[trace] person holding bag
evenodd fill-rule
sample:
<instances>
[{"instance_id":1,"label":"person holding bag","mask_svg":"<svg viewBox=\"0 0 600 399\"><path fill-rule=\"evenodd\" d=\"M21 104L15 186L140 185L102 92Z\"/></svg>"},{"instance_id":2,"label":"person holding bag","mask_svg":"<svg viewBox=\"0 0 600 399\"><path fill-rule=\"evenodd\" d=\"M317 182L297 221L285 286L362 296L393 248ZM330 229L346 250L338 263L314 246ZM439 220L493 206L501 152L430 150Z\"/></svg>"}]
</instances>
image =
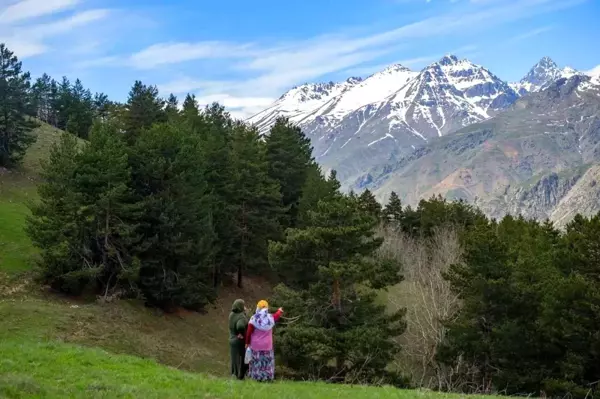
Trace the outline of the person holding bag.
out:
<instances>
[{"instance_id":1,"label":"person holding bag","mask_svg":"<svg viewBox=\"0 0 600 399\"><path fill-rule=\"evenodd\" d=\"M256 381L273 381L275 373L275 361L273 345L273 328L283 314L283 309L279 308L277 312L270 314L268 302L265 299L258 302L255 313L250 319L246 333L246 352L245 360L249 362L249 376Z\"/></svg>"}]
</instances>

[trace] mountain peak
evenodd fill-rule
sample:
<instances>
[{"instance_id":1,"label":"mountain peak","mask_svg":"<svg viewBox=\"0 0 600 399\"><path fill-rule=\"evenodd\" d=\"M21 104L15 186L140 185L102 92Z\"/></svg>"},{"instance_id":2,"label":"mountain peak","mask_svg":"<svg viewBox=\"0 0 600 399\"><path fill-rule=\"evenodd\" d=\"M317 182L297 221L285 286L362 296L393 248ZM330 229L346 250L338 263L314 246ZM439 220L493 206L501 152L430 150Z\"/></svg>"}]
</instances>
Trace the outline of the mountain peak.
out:
<instances>
[{"instance_id":1,"label":"mountain peak","mask_svg":"<svg viewBox=\"0 0 600 399\"><path fill-rule=\"evenodd\" d=\"M548 56L545 56L541 58L541 60L536 64L539 66L543 66L547 68L558 68L558 66L554 61L553 59Z\"/></svg>"},{"instance_id":2,"label":"mountain peak","mask_svg":"<svg viewBox=\"0 0 600 399\"><path fill-rule=\"evenodd\" d=\"M459 62L459 60L455 55L449 54L441 58L438 62L441 65L451 65L455 64Z\"/></svg>"},{"instance_id":3,"label":"mountain peak","mask_svg":"<svg viewBox=\"0 0 600 399\"><path fill-rule=\"evenodd\" d=\"M561 75L570 73L568 70L563 71L558 66L550 57L546 56L534 65L523 79L521 79L521 83L530 85L538 90L561 77Z\"/></svg>"},{"instance_id":4,"label":"mountain peak","mask_svg":"<svg viewBox=\"0 0 600 399\"><path fill-rule=\"evenodd\" d=\"M372 75L377 75L386 74L403 71L403 72L410 71L410 69L400 64L391 64L384 69L379 72L377 72Z\"/></svg>"},{"instance_id":5,"label":"mountain peak","mask_svg":"<svg viewBox=\"0 0 600 399\"><path fill-rule=\"evenodd\" d=\"M360 77L353 76L346 79L346 83L353 84L359 83L363 81L363 79L364 78Z\"/></svg>"}]
</instances>

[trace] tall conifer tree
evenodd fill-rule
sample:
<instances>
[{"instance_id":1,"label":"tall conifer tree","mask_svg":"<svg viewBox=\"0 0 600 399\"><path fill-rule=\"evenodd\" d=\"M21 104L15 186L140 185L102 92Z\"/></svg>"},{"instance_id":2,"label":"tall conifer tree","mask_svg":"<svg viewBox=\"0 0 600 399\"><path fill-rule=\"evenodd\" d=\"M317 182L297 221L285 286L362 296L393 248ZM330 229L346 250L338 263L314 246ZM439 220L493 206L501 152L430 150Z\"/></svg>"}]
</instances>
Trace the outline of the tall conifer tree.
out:
<instances>
[{"instance_id":1,"label":"tall conifer tree","mask_svg":"<svg viewBox=\"0 0 600 399\"><path fill-rule=\"evenodd\" d=\"M28 117L36 113L31 103L30 82L30 76L28 72L23 72L21 63L18 59L5 45L0 43L0 167L11 167L21 162L26 150L36 140L31 132L38 124Z\"/></svg>"}]
</instances>

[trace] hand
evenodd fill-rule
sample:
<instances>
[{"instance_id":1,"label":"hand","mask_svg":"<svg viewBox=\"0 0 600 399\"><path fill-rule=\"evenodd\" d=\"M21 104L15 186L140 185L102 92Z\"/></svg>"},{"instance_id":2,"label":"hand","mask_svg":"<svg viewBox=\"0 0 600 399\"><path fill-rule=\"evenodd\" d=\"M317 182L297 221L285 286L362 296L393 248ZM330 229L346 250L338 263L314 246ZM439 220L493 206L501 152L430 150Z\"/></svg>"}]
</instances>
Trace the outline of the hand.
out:
<instances>
[{"instance_id":1,"label":"hand","mask_svg":"<svg viewBox=\"0 0 600 399\"><path fill-rule=\"evenodd\" d=\"M237 334L237 338L240 339L244 339L243 335L241 334Z\"/></svg>"},{"instance_id":2,"label":"hand","mask_svg":"<svg viewBox=\"0 0 600 399\"><path fill-rule=\"evenodd\" d=\"M281 306L278 310L279 312L284 313L284 311L282 307Z\"/></svg>"}]
</instances>

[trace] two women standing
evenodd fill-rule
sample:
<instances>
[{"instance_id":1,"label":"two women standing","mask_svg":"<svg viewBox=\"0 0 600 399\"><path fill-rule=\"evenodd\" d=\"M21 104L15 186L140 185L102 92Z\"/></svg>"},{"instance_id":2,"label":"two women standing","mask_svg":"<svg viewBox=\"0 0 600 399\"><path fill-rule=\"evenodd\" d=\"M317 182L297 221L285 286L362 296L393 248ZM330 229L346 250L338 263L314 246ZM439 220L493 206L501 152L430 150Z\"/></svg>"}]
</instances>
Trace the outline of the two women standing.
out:
<instances>
[{"instance_id":1,"label":"two women standing","mask_svg":"<svg viewBox=\"0 0 600 399\"><path fill-rule=\"evenodd\" d=\"M275 372L275 360L273 346L273 328L284 312L281 308L273 314L269 314L267 301L263 300L258 302L255 313L248 322L244 312L245 308L243 300L239 299L234 302L229 319L231 362L231 373L239 379L243 379L247 370L247 366L244 362L245 348L250 348L252 355L249 367L249 376L256 381L273 381Z\"/></svg>"}]
</instances>

